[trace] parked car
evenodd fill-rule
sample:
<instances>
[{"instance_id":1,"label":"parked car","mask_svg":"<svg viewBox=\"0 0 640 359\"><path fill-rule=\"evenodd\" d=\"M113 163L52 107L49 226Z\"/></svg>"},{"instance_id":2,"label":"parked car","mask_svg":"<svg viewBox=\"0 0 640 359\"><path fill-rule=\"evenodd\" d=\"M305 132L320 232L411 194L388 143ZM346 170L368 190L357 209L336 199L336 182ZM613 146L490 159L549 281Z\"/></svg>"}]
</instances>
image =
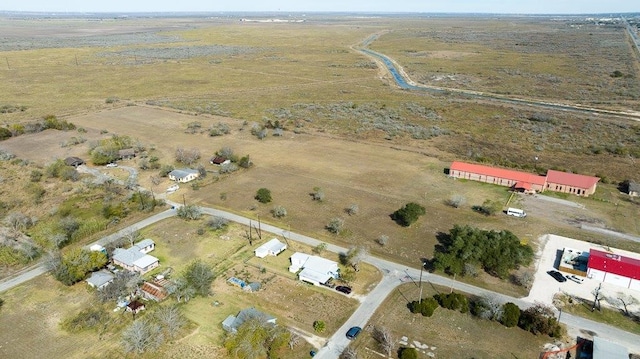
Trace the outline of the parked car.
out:
<instances>
[{"instance_id":1,"label":"parked car","mask_svg":"<svg viewBox=\"0 0 640 359\"><path fill-rule=\"evenodd\" d=\"M336 286L335 289L340 292L348 295L349 294L351 293L352 289L350 287L346 286Z\"/></svg>"},{"instance_id":2,"label":"parked car","mask_svg":"<svg viewBox=\"0 0 640 359\"><path fill-rule=\"evenodd\" d=\"M362 328L356 326L351 328L347 331L346 336L348 339L353 340L358 336L362 329Z\"/></svg>"},{"instance_id":3,"label":"parked car","mask_svg":"<svg viewBox=\"0 0 640 359\"><path fill-rule=\"evenodd\" d=\"M108 168L114 168L118 166L116 163L110 163L105 166Z\"/></svg>"},{"instance_id":4,"label":"parked car","mask_svg":"<svg viewBox=\"0 0 640 359\"><path fill-rule=\"evenodd\" d=\"M547 273L559 282L566 282L567 280L567 279L563 274L558 271L554 270L551 270L547 272Z\"/></svg>"},{"instance_id":5,"label":"parked car","mask_svg":"<svg viewBox=\"0 0 640 359\"><path fill-rule=\"evenodd\" d=\"M579 277L575 275L569 275L571 276L567 276L567 280L568 279L579 284L582 284L584 280L584 279Z\"/></svg>"},{"instance_id":6,"label":"parked car","mask_svg":"<svg viewBox=\"0 0 640 359\"><path fill-rule=\"evenodd\" d=\"M179 185L175 184L167 188L166 192L171 193L172 193L178 190L179 189Z\"/></svg>"}]
</instances>

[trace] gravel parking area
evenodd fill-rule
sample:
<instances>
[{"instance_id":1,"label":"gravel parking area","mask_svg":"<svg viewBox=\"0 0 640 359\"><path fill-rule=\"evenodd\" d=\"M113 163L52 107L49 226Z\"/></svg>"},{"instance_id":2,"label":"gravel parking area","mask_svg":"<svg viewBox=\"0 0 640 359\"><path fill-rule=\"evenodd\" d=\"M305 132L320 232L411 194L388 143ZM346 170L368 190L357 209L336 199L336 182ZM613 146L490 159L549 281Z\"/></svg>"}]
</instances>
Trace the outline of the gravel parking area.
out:
<instances>
[{"instance_id":1,"label":"gravel parking area","mask_svg":"<svg viewBox=\"0 0 640 359\"><path fill-rule=\"evenodd\" d=\"M597 280L585 278L583 283L577 283L570 280L561 283L557 281L546 272L550 270L558 268L553 266L558 262L561 255L561 251L566 247L581 251L587 251L591 248L603 250L610 250L618 254L635 257L639 254L612 248L604 248L600 245L560 236L548 234L539 239L541 246L539 252L537 253L538 259L534 281L528 297L523 299L532 302L541 302L552 306L553 296L557 293L561 292L573 296L588 299L593 299L592 291L602 283L601 292L603 296L612 295L619 292L622 292L633 296L640 301L640 292L619 286L607 283L603 283ZM640 306L636 305L632 310L639 310ZM607 305L606 301L602 301L601 305Z\"/></svg>"}]
</instances>

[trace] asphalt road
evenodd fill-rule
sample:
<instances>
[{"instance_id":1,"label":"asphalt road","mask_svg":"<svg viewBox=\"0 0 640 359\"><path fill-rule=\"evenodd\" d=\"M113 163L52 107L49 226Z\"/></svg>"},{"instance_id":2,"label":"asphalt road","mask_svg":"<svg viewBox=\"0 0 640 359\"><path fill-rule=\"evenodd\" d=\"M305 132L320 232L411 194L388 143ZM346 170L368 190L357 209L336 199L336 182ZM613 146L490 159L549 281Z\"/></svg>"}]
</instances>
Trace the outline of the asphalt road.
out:
<instances>
[{"instance_id":1,"label":"asphalt road","mask_svg":"<svg viewBox=\"0 0 640 359\"><path fill-rule=\"evenodd\" d=\"M530 307L532 303L457 281L450 278L431 273L414 268L408 268L404 265L388 261L369 255L364 261L377 267L383 274L383 279L371 292L362 299L361 304L348 320L327 341L325 345L317 352L315 359L333 359L338 357L340 353L350 342L345 335L349 327L356 326L364 327L371 318L375 311L391 292L401 284L408 282L418 283L421 277L424 286L431 283L451 288L463 292L479 296L488 295L493 296L504 302L510 301L524 308ZM625 346L632 352L640 352L640 336L603 324L565 313L560 316L561 322L576 329L588 331L592 334ZM95 243L103 245L128 233L140 229L164 219L176 215L176 209L170 209L157 214L101 239ZM260 229L265 232L284 237L287 241L292 240L314 246L325 242L310 237L267 224L261 222ZM45 273L46 269L42 266L36 266L0 283L0 291L6 290ZM203 214L218 216L240 224L258 226L257 222L248 218L224 211L211 208L201 208ZM348 251L348 249L328 243L327 250L337 253ZM179 204L168 202L177 208Z\"/></svg>"}]
</instances>

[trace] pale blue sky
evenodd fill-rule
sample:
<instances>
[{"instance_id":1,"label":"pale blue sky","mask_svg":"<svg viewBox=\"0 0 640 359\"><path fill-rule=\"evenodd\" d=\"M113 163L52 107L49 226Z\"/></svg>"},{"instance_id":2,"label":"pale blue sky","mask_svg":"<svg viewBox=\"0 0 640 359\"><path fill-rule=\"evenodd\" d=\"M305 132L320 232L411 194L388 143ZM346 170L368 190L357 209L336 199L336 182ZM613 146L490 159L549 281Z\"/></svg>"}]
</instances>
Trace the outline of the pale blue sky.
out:
<instances>
[{"instance_id":1,"label":"pale blue sky","mask_svg":"<svg viewBox=\"0 0 640 359\"><path fill-rule=\"evenodd\" d=\"M365 0L230 0L224 1L206 0L0 0L0 11L75 12L205 12L232 11L280 11L284 12L345 11L380 12L447 12L478 13L567 14L640 12L640 1L636 0Z\"/></svg>"}]
</instances>

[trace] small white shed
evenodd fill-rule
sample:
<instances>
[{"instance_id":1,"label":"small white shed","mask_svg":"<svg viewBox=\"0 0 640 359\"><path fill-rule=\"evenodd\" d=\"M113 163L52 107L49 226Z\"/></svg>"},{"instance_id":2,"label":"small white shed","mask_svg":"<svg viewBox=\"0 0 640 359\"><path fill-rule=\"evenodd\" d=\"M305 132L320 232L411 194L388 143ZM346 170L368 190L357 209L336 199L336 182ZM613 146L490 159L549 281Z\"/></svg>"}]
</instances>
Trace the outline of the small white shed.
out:
<instances>
[{"instance_id":1,"label":"small white shed","mask_svg":"<svg viewBox=\"0 0 640 359\"><path fill-rule=\"evenodd\" d=\"M287 248L287 244L280 242L278 239L274 238L255 249L255 256L261 258L268 256L266 255L276 256L282 252Z\"/></svg>"}]
</instances>

